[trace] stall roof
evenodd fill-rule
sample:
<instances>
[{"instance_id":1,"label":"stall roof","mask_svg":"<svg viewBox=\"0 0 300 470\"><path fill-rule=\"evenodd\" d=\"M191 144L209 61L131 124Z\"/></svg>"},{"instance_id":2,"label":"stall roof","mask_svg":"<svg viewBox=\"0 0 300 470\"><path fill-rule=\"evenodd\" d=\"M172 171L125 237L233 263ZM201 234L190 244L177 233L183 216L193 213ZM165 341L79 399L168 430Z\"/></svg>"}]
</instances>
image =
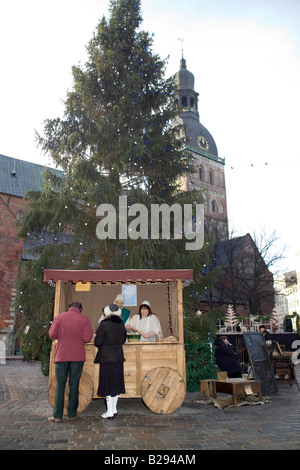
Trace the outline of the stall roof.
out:
<instances>
[{"instance_id":1,"label":"stall roof","mask_svg":"<svg viewBox=\"0 0 300 470\"><path fill-rule=\"evenodd\" d=\"M101 282L110 282L114 283L119 282L135 282L139 281L144 282L168 281L169 280L173 281L180 279L184 281L188 280L193 281L193 270L181 269L183 270L141 270L137 269L121 270L60 270L44 269L44 281L56 283L59 280L65 283L70 282L74 283L81 282L90 282L94 283Z\"/></svg>"}]
</instances>

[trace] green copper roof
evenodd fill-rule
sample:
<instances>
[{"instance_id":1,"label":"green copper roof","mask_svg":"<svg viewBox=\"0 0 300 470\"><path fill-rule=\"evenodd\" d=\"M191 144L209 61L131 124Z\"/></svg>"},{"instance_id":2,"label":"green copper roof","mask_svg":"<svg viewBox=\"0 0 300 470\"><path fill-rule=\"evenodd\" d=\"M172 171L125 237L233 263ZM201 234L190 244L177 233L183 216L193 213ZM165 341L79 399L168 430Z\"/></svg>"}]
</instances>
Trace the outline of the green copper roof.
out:
<instances>
[{"instance_id":1,"label":"green copper roof","mask_svg":"<svg viewBox=\"0 0 300 470\"><path fill-rule=\"evenodd\" d=\"M0 154L0 193L2 193L20 197L24 197L28 190L38 191L42 189L43 185L43 173L45 166L5 156ZM49 169L59 175L63 175L63 173L59 170Z\"/></svg>"}]
</instances>

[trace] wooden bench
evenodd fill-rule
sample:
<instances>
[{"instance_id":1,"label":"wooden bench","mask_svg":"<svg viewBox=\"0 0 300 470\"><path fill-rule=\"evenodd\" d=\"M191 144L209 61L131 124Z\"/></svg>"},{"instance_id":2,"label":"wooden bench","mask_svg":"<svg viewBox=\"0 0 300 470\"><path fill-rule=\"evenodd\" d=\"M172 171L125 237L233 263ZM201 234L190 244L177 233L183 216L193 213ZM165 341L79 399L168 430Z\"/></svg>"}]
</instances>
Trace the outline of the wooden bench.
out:
<instances>
[{"instance_id":1,"label":"wooden bench","mask_svg":"<svg viewBox=\"0 0 300 470\"><path fill-rule=\"evenodd\" d=\"M213 392L213 381L214 383L215 379L210 379L208 380L200 380L200 395L204 397L205 393L208 398Z\"/></svg>"},{"instance_id":2,"label":"wooden bench","mask_svg":"<svg viewBox=\"0 0 300 470\"><path fill-rule=\"evenodd\" d=\"M204 396L205 393L208 398L213 392L213 382L216 380L226 380L228 379L228 375L227 372L226 372L221 371L217 373L217 379L212 379L200 380L200 395L203 396Z\"/></svg>"},{"instance_id":3,"label":"wooden bench","mask_svg":"<svg viewBox=\"0 0 300 470\"><path fill-rule=\"evenodd\" d=\"M237 400L240 396L244 397L248 395L256 393L259 399L262 400L261 384L260 381L249 380L245 379L228 379L228 381L221 381L215 380L212 385L213 387L213 394L215 399L218 393L225 393L233 395L233 405L237 405Z\"/></svg>"}]
</instances>

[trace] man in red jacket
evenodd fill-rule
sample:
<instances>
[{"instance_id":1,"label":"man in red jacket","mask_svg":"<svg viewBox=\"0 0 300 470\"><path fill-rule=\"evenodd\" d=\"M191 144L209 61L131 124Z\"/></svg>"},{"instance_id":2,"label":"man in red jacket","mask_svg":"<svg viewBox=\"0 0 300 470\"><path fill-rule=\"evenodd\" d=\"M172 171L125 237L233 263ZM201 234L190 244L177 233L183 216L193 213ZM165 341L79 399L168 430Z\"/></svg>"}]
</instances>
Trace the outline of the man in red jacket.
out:
<instances>
[{"instance_id":1,"label":"man in red jacket","mask_svg":"<svg viewBox=\"0 0 300 470\"><path fill-rule=\"evenodd\" d=\"M68 311L60 314L56 316L49 330L49 335L52 340L58 340L55 352L55 360L57 384L55 405L53 417L48 420L52 422L62 422L64 403L65 386L69 375L69 381L68 418L72 420L78 418L77 411L78 405L79 383L81 376L84 363L86 359L84 343L90 342L93 337L93 330L89 318L81 314L82 310L82 303L74 301L70 303Z\"/></svg>"}]
</instances>

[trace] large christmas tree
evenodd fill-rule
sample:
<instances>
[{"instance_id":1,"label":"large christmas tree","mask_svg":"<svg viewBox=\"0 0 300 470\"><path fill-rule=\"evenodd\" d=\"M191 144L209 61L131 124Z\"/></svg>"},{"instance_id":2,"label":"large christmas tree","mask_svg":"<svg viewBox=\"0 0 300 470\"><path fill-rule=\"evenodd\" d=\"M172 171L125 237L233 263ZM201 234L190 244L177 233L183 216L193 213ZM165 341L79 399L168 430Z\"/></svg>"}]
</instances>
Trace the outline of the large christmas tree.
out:
<instances>
[{"instance_id":1,"label":"large christmas tree","mask_svg":"<svg viewBox=\"0 0 300 470\"><path fill-rule=\"evenodd\" d=\"M99 239L96 234L96 227L99 220L96 213L98 205L110 204L118 210L120 196L127 195L128 207L138 202L150 208L150 204L194 204L202 202L201 192L186 193L179 188L180 177L187 171L192 171L187 153L184 149L185 141L179 138L181 128L173 125L181 110L174 107L174 86L172 78L165 79L166 60L162 60L152 50L152 35L140 29L142 23L140 0L110 0L110 18L103 17L87 47L88 59L85 66L73 66L73 85L65 100L65 112L63 118L50 119L45 122L43 135L37 135L39 144L63 173L60 177L49 171L45 171L45 185L43 191L27 193L29 211L22 221L20 235L25 239L29 234L36 237L37 253L36 259L21 266L16 305L24 311L24 323L36 328L40 343L44 342L45 336L39 333L40 322L46 325L45 310L50 312L53 300L53 289L43 285L43 268L79 269L166 268L195 268L195 281L203 284L201 270L204 263L203 251L211 249L206 241L203 250L186 252L184 239L177 239L172 232L169 239L161 239L120 237ZM47 234L48 244L40 243ZM196 286L193 290L199 296L199 290Z\"/></svg>"}]
</instances>

